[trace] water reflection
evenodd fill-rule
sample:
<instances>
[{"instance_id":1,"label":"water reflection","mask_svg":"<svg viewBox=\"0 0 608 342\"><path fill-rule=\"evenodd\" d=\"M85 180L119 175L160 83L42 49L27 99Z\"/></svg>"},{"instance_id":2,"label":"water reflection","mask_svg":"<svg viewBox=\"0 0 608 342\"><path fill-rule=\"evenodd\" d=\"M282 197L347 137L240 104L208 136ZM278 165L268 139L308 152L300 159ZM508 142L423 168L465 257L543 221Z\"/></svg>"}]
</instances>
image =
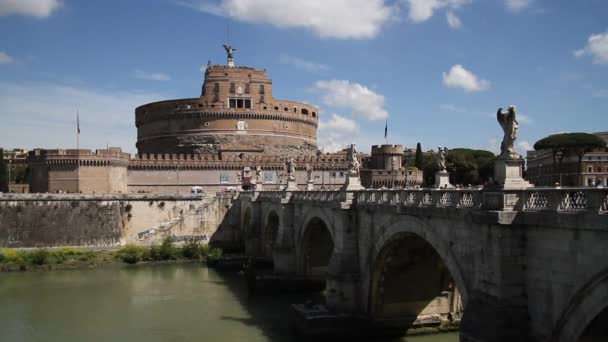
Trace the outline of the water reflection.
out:
<instances>
[{"instance_id":1,"label":"water reflection","mask_svg":"<svg viewBox=\"0 0 608 342\"><path fill-rule=\"evenodd\" d=\"M132 268L16 273L1 273L0 279L0 341L46 341L50 342L111 341L149 342L160 341L293 341L290 328L289 304L304 302L310 295L269 296L248 298L243 278L235 273L219 274L212 270L192 264L136 267ZM412 342L453 342L458 340L458 334L409 338L402 340Z\"/></svg>"}]
</instances>

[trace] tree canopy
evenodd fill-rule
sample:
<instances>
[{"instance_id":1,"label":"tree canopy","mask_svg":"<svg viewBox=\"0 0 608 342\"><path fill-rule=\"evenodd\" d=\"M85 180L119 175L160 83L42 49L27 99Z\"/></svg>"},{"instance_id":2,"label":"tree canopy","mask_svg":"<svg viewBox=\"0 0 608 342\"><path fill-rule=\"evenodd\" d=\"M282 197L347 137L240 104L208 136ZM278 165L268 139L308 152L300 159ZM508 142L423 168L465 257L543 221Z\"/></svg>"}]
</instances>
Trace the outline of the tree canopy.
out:
<instances>
[{"instance_id":1,"label":"tree canopy","mask_svg":"<svg viewBox=\"0 0 608 342\"><path fill-rule=\"evenodd\" d=\"M541 139L534 144L535 150L549 149L554 150L565 150L584 149L605 148L607 144L605 141L596 135L587 133L562 133L558 134L554 134Z\"/></svg>"},{"instance_id":2,"label":"tree canopy","mask_svg":"<svg viewBox=\"0 0 608 342\"><path fill-rule=\"evenodd\" d=\"M448 151L447 158L447 171L450 172L450 179L453 184L461 184L465 185L469 184L476 185L482 184L489 180L493 175L493 164L496 157L492 152L484 150L477 150L462 148L456 148ZM427 155L423 163L424 177L426 185L432 185L434 182L434 174L438 171L436 155Z\"/></svg>"}]
</instances>

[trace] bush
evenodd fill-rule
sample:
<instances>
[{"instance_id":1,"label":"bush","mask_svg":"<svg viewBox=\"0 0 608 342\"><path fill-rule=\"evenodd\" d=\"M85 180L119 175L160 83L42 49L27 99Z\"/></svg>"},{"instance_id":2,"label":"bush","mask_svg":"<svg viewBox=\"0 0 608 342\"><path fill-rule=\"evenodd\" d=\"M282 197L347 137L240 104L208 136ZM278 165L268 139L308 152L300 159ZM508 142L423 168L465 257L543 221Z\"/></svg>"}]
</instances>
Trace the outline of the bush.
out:
<instances>
[{"instance_id":1,"label":"bush","mask_svg":"<svg viewBox=\"0 0 608 342\"><path fill-rule=\"evenodd\" d=\"M223 253L223 251L219 248L211 248L209 251L208 255L207 253L207 259L214 260L220 259L222 257Z\"/></svg>"},{"instance_id":2,"label":"bush","mask_svg":"<svg viewBox=\"0 0 608 342\"><path fill-rule=\"evenodd\" d=\"M49 252L47 250L43 249L37 249L27 254L27 258L30 263L34 265L42 265L46 263L49 256Z\"/></svg>"},{"instance_id":3,"label":"bush","mask_svg":"<svg viewBox=\"0 0 608 342\"><path fill-rule=\"evenodd\" d=\"M200 258L202 254L201 246L199 242L193 239L188 241L182 246L181 251L181 255L186 259L200 259Z\"/></svg>"},{"instance_id":4,"label":"bush","mask_svg":"<svg viewBox=\"0 0 608 342\"><path fill-rule=\"evenodd\" d=\"M124 262L130 264L134 264L142 260L147 248L131 244L129 244L119 250L115 255Z\"/></svg>"},{"instance_id":5,"label":"bush","mask_svg":"<svg viewBox=\"0 0 608 342\"><path fill-rule=\"evenodd\" d=\"M161 260L169 260L176 259L177 255L176 250L173 244L173 241L171 237L166 237L168 238L165 238L160 247L159 251Z\"/></svg>"}]
</instances>

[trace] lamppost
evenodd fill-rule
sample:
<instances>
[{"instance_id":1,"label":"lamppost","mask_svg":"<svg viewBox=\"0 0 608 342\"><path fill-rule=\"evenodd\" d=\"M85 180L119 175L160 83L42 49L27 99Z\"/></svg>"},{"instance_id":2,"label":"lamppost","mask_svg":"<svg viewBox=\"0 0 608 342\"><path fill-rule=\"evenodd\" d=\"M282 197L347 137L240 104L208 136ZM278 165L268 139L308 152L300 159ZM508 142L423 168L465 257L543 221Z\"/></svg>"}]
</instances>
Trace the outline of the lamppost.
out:
<instances>
[{"instance_id":1,"label":"lamppost","mask_svg":"<svg viewBox=\"0 0 608 342\"><path fill-rule=\"evenodd\" d=\"M562 163L564 152L560 150L556 152L556 156L558 157L559 178L559 185L561 186L563 185L562 180Z\"/></svg>"},{"instance_id":2,"label":"lamppost","mask_svg":"<svg viewBox=\"0 0 608 342\"><path fill-rule=\"evenodd\" d=\"M10 192L11 177L12 165L12 159L9 159L8 164L8 177L7 192L11 193Z\"/></svg>"}]
</instances>

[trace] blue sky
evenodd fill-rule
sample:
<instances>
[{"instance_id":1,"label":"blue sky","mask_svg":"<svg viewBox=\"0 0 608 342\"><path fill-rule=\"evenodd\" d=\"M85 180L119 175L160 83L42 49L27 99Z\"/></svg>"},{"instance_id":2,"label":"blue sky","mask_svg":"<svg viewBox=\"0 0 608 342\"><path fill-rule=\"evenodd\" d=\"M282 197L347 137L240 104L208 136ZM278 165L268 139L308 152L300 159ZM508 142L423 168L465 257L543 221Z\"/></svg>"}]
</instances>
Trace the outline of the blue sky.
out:
<instances>
[{"instance_id":1,"label":"blue sky","mask_svg":"<svg viewBox=\"0 0 608 342\"><path fill-rule=\"evenodd\" d=\"M356 141L361 151L369 151L369 145L384 143L384 124L388 120L389 142L414 147L419 140L425 150L439 146L480 148L497 151L503 134L495 119L496 108L516 104L520 117L519 147L522 151L547 134L566 131L606 131L608 99L608 0L369 0L108 0L104 1L66 0L0 0L0 147L74 147L76 110L80 111L81 147L100 148L108 144L135 153L134 107L156 100L199 96L202 77L201 67L208 62L225 63L223 47L230 26L230 43L236 47L236 64L267 69L274 84L274 97L311 103L320 107L319 143L329 152Z\"/></svg>"}]
</instances>

